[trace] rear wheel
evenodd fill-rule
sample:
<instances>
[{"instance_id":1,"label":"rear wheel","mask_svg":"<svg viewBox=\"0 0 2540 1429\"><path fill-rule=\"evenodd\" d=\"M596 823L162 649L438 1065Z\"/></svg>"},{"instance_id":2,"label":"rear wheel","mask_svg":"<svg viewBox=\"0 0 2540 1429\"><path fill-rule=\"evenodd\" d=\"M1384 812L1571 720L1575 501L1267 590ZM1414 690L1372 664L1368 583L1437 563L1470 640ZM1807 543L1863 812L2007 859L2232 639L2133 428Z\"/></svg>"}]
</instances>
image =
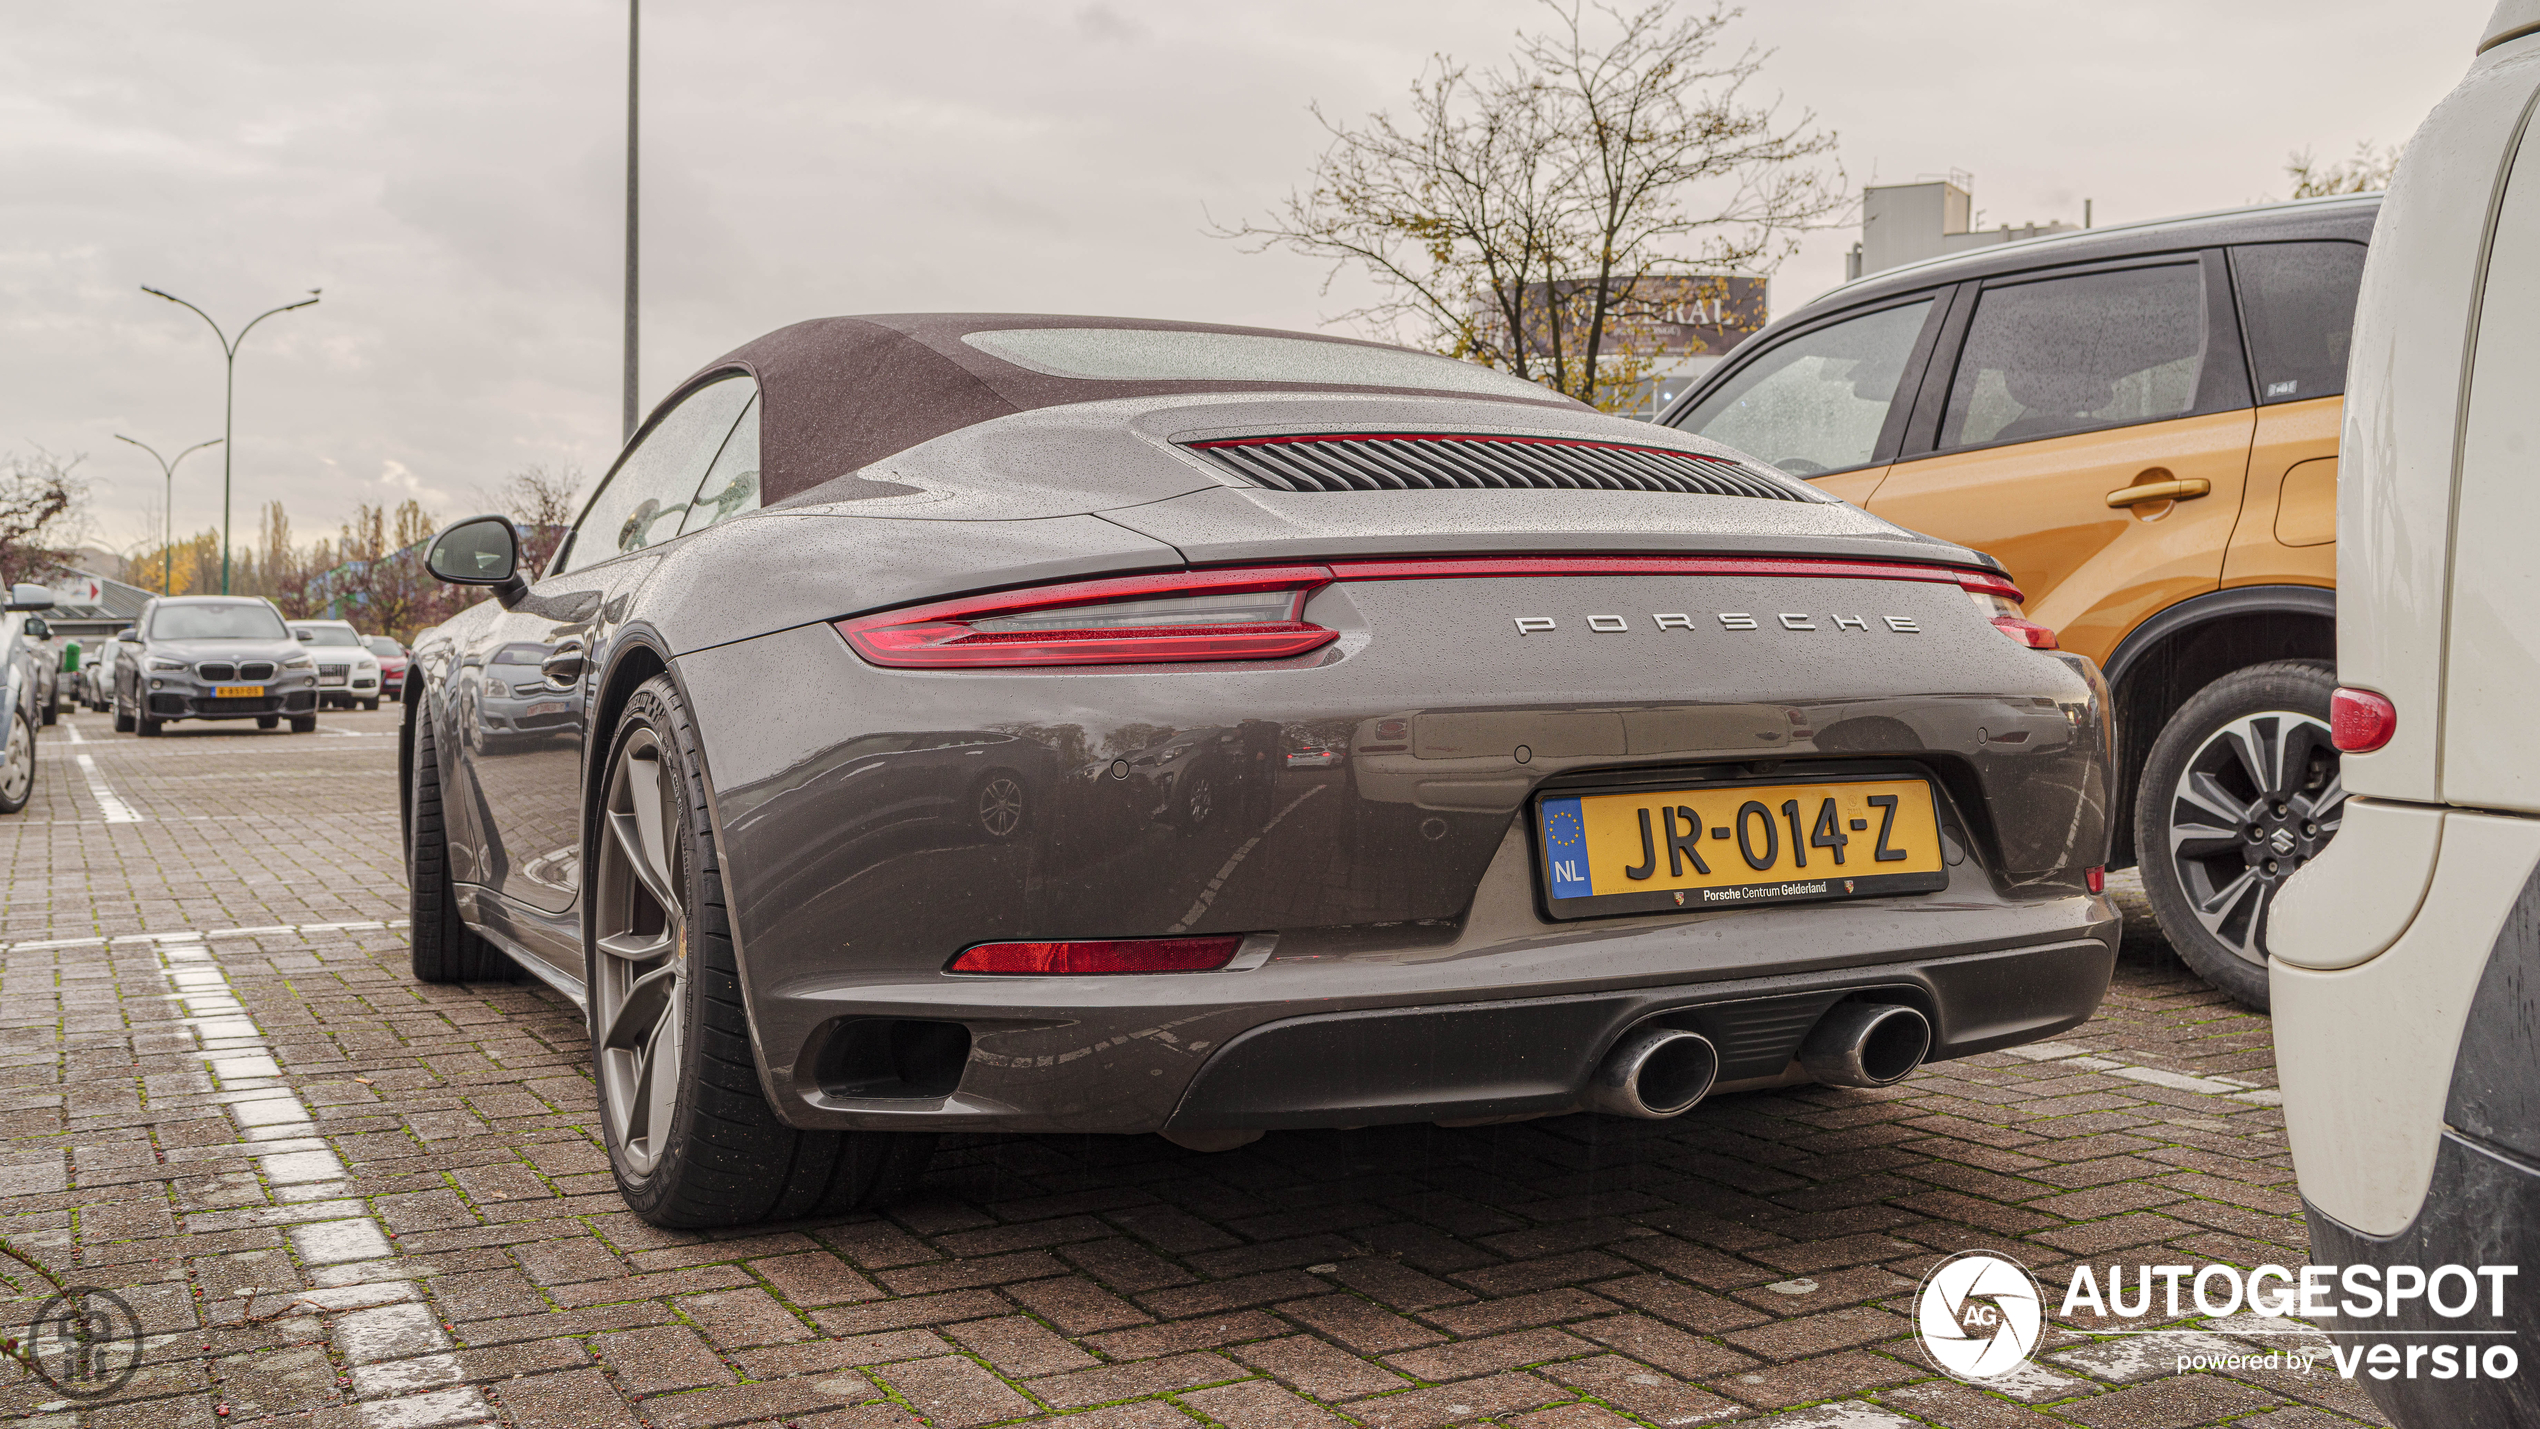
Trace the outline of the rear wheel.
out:
<instances>
[{"instance_id":1,"label":"rear wheel","mask_svg":"<svg viewBox=\"0 0 2540 1429\"><path fill-rule=\"evenodd\" d=\"M2345 796L2328 720L2334 675L2323 662L2285 661L2250 667L2216 681L2197 694L2160 730L2143 770L2136 808L2137 851L2145 888L2165 936L2190 967L2219 989L2257 1011L2268 1009L2267 930L2274 899L2286 877L2323 851L2340 827Z\"/></svg>"},{"instance_id":2,"label":"rear wheel","mask_svg":"<svg viewBox=\"0 0 2540 1429\"><path fill-rule=\"evenodd\" d=\"M797 1131L777 1119L759 1084L711 827L707 819L694 730L667 675L648 681L630 697L612 747L595 845L589 979L593 1058L614 1178L631 1210L656 1226L693 1228L840 1213L898 1196L922 1173L933 1139L928 1133Z\"/></svg>"},{"instance_id":3,"label":"rear wheel","mask_svg":"<svg viewBox=\"0 0 2540 1429\"><path fill-rule=\"evenodd\" d=\"M5 747L0 747L0 814L14 814L23 809L31 796L34 774L36 732L23 711L13 708L10 713Z\"/></svg>"},{"instance_id":4,"label":"rear wheel","mask_svg":"<svg viewBox=\"0 0 2540 1429\"><path fill-rule=\"evenodd\" d=\"M408 718L414 719L412 801L407 858L410 888L410 936L412 973L420 981L436 984L509 981L518 971L509 958L466 927L458 913L448 853L439 764L432 722L427 712L417 707ZM293 732L304 732L302 718L293 719ZM314 727L314 717L307 717L307 727Z\"/></svg>"}]
</instances>

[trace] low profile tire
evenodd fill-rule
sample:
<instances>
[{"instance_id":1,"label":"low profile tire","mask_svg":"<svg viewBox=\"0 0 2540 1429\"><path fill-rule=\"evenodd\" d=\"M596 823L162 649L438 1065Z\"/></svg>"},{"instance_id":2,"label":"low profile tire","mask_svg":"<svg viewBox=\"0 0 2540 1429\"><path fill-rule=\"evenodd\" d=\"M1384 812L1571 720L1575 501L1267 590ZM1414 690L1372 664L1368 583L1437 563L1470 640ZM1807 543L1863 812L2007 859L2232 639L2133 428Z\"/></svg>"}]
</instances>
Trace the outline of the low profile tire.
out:
<instances>
[{"instance_id":1,"label":"low profile tire","mask_svg":"<svg viewBox=\"0 0 2540 1429\"><path fill-rule=\"evenodd\" d=\"M273 730L278 728L280 724L279 716L259 716L256 720L256 726L261 730Z\"/></svg>"},{"instance_id":2,"label":"low profile tire","mask_svg":"<svg viewBox=\"0 0 2540 1429\"><path fill-rule=\"evenodd\" d=\"M2136 811L2137 854L2146 892L2165 936L2189 966L2212 985L2257 1012L2269 1010L2266 936L2272 904L2286 877L2324 850L2340 826L2345 796L2328 720L2335 676L2324 662L2286 661L2253 666L2217 680L2188 701L2157 735L2141 776Z\"/></svg>"},{"instance_id":3,"label":"low profile tire","mask_svg":"<svg viewBox=\"0 0 2540 1429\"><path fill-rule=\"evenodd\" d=\"M23 711L12 708L9 714L5 746L0 746L0 815L15 814L24 808L30 799L34 782L36 731Z\"/></svg>"},{"instance_id":4,"label":"low profile tire","mask_svg":"<svg viewBox=\"0 0 2540 1429\"><path fill-rule=\"evenodd\" d=\"M410 889L411 968L417 981L442 984L510 981L518 972L509 958L466 927L459 915L449 860L439 767L432 721L417 709L413 747L412 800L407 861ZM301 719L293 719L293 732L303 732Z\"/></svg>"},{"instance_id":5,"label":"low profile tire","mask_svg":"<svg viewBox=\"0 0 2540 1429\"><path fill-rule=\"evenodd\" d=\"M779 1121L761 1089L739 982L716 847L707 817L695 731L668 675L645 682L629 699L612 741L591 859L589 979L594 1067L612 1172L629 1209L657 1227L700 1228L836 1214L886 1202L905 1192L923 1170L935 1138L927 1133L799 1131Z\"/></svg>"},{"instance_id":6,"label":"low profile tire","mask_svg":"<svg viewBox=\"0 0 2540 1429\"><path fill-rule=\"evenodd\" d=\"M119 690L112 699L113 731L120 733L134 733L137 725L134 717L125 707Z\"/></svg>"},{"instance_id":7,"label":"low profile tire","mask_svg":"<svg viewBox=\"0 0 2540 1429\"><path fill-rule=\"evenodd\" d=\"M315 715L291 716L290 721L290 733L301 734L313 733L317 726L317 719Z\"/></svg>"}]
</instances>

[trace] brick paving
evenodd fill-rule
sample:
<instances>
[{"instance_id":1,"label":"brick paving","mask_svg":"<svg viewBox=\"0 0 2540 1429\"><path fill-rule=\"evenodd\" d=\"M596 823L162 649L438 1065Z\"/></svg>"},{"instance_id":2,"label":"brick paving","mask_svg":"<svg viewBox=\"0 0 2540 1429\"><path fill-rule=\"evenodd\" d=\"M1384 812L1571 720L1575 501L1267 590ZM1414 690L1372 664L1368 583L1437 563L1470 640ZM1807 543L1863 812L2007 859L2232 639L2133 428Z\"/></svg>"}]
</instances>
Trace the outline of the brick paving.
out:
<instances>
[{"instance_id":1,"label":"brick paving","mask_svg":"<svg viewBox=\"0 0 2540 1429\"><path fill-rule=\"evenodd\" d=\"M391 713L329 715L315 737L185 727L145 744L84 713L45 734L37 799L0 833L0 1235L78 1281L116 1289L149 1330L143 1370L115 1400L85 1408L28 1379L0 1389L0 1413L36 1427L285 1424L313 1429L781 1425L820 1429L1055 1423L1081 1428L1496 1425L1554 1429L1734 1422L1784 1429L1886 1429L1886 1425L2309 1428L2381 1420L2333 1371L2174 1374L2175 1356L2325 1345L2287 1322L2152 1317L2155 1335L2056 1321L2029 1368L1980 1388L1935 1376L1912 1336L1912 1291L1938 1258L1971 1247L2018 1255L2056 1295L2072 1265L2299 1263L2306 1246L2275 1098L2268 1028L2187 976L2154 935L2132 933L2102 1016L2051 1045L1941 1065L1883 1092L1813 1089L1720 1097L1670 1124L1572 1117L1485 1128L1275 1134L1238 1152L1202 1156L1150 1137L950 1138L917 1197L880 1215L689 1235L644 1226L614 1196L597 1133L581 1016L537 984L425 988L405 974ZM22 1274L0 1286L9 1334L30 1315L41 1282Z\"/></svg>"}]
</instances>

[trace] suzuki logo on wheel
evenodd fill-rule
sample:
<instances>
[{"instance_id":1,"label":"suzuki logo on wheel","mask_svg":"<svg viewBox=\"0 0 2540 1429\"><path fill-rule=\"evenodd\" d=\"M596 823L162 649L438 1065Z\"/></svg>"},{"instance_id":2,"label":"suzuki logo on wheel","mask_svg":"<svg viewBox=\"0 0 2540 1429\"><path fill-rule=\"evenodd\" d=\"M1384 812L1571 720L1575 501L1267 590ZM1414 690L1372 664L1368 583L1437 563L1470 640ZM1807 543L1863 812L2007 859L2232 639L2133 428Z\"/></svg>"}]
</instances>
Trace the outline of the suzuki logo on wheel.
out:
<instances>
[{"instance_id":1,"label":"suzuki logo on wheel","mask_svg":"<svg viewBox=\"0 0 2540 1429\"><path fill-rule=\"evenodd\" d=\"M2020 1367L2037 1347L2043 1326L2042 1296L2032 1275L2018 1262L1994 1253L1969 1251L1939 1262L1927 1275L1917 1297L1918 1333L1934 1365L1951 1376L1965 1380L1993 1379Z\"/></svg>"},{"instance_id":2,"label":"suzuki logo on wheel","mask_svg":"<svg viewBox=\"0 0 2540 1429\"><path fill-rule=\"evenodd\" d=\"M2280 856L2291 854L2296 847L2296 840L2288 829L2279 828L2268 838L2269 846Z\"/></svg>"}]
</instances>

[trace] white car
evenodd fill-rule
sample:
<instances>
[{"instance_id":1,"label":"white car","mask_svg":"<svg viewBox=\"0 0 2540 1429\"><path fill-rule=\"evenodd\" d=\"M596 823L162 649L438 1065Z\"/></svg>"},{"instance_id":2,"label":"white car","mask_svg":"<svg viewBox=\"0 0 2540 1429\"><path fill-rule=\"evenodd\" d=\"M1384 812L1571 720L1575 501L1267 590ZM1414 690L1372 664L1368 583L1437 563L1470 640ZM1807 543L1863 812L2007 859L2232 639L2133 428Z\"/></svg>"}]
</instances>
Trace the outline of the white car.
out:
<instances>
[{"instance_id":1,"label":"white car","mask_svg":"<svg viewBox=\"0 0 2540 1429\"><path fill-rule=\"evenodd\" d=\"M368 649L356 628L345 620L290 620L288 624L294 635L318 659L320 707L351 707L357 703L367 710L379 709L382 695L382 671L377 657Z\"/></svg>"},{"instance_id":2,"label":"white car","mask_svg":"<svg viewBox=\"0 0 2540 1429\"><path fill-rule=\"evenodd\" d=\"M2346 1296L2327 1328L2382 1366L2355 1380L2404 1428L2540 1424L2540 1374L2530 1361L2540 1320L2540 755L2529 724L2540 703L2540 400L2540 142L2525 134L2540 100L2540 0L2504 0L2467 76L2411 140L2376 227L2353 333L2338 481L2338 682L2331 717L2348 797L2336 841L2287 882L2274 910L2270 988L2288 1135L2308 1216L2312 1261L2391 1295ZM2263 858L2264 828L2248 831Z\"/></svg>"}]
</instances>

